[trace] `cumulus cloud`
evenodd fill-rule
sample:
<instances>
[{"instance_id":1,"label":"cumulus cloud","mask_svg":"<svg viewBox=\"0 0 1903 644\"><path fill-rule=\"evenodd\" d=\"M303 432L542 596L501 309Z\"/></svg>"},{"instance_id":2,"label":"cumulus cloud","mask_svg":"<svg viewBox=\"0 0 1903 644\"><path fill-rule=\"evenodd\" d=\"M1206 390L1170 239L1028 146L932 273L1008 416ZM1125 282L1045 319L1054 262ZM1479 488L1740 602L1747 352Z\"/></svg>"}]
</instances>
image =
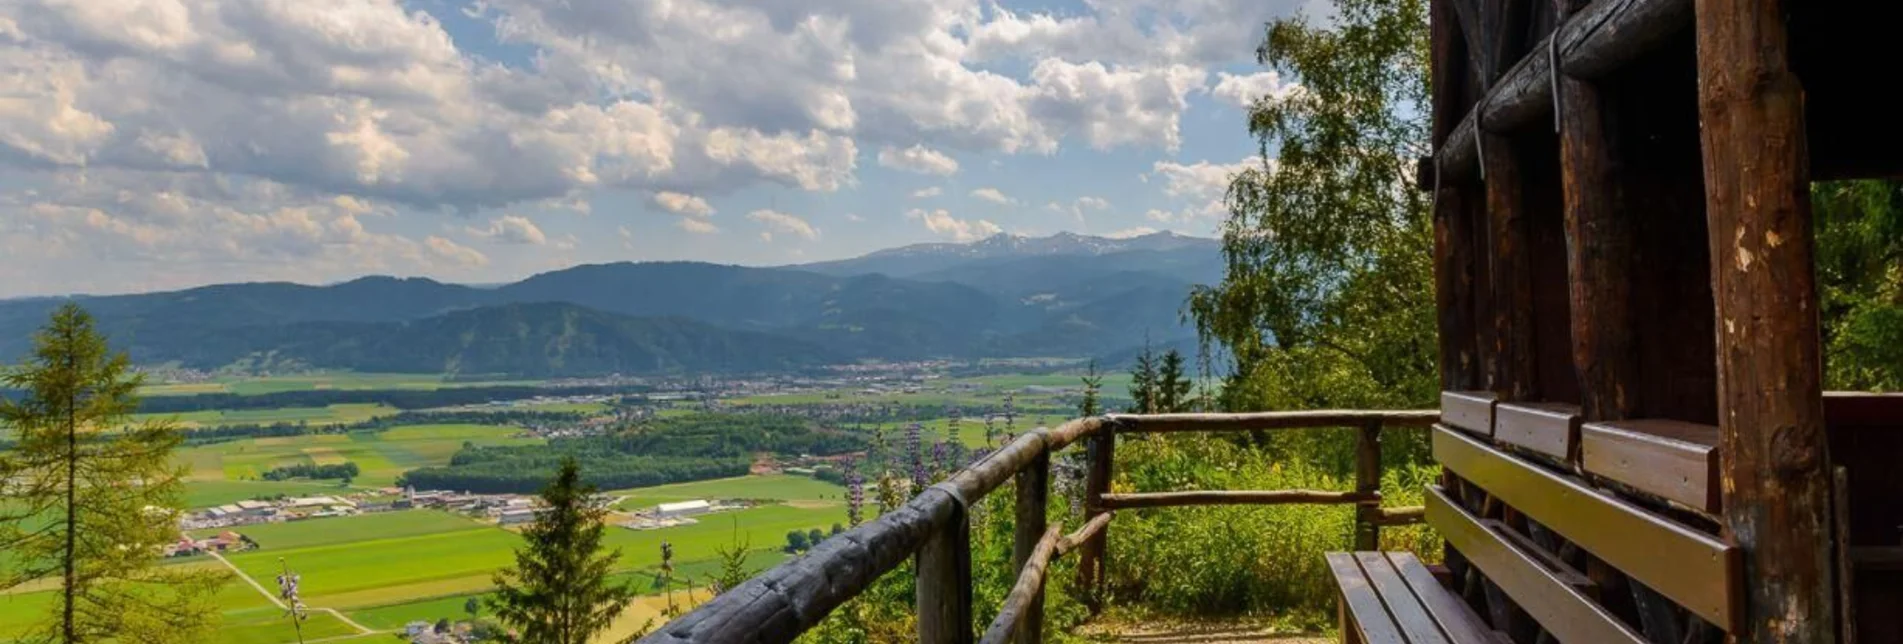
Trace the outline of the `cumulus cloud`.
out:
<instances>
[{"instance_id":1,"label":"cumulus cloud","mask_svg":"<svg viewBox=\"0 0 1903 644\"><path fill-rule=\"evenodd\" d=\"M1161 223L1180 223L1200 219L1222 219L1228 212L1224 199L1231 181L1236 174L1250 168L1265 169L1264 161L1258 156L1250 156L1231 164L1213 163L1205 160L1190 164L1162 161L1154 163L1152 170L1144 179L1159 178L1163 181L1163 193L1186 203L1180 210L1151 209L1146 214L1146 218Z\"/></svg>"},{"instance_id":2,"label":"cumulus cloud","mask_svg":"<svg viewBox=\"0 0 1903 644\"><path fill-rule=\"evenodd\" d=\"M971 197L986 201L1000 205L1014 205L1016 201L995 188L986 187L973 190L970 194Z\"/></svg>"},{"instance_id":3,"label":"cumulus cloud","mask_svg":"<svg viewBox=\"0 0 1903 644\"><path fill-rule=\"evenodd\" d=\"M672 213L705 217L711 215L716 211L705 199L696 196L670 191L660 191L653 196L653 202L658 206Z\"/></svg>"},{"instance_id":4,"label":"cumulus cloud","mask_svg":"<svg viewBox=\"0 0 1903 644\"><path fill-rule=\"evenodd\" d=\"M955 174L959 168L958 161L942 153L920 145L916 145L902 149L887 146L879 152L877 159L880 166L922 174L949 176Z\"/></svg>"},{"instance_id":5,"label":"cumulus cloud","mask_svg":"<svg viewBox=\"0 0 1903 644\"><path fill-rule=\"evenodd\" d=\"M958 242L967 242L985 238L1002 232L1002 228L994 223L983 219L956 219L947 210L939 209L928 211L921 209L911 209L906 214L906 218L920 221L932 233L949 237Z\"/></svg>"},{"instance_id":6,"label":"cumulus cloud","mask_svg":"<svg viewBox=\"0 0 1903 644\"><path fill-rule=\"evenodd\" d=\"M864 221L863 217L854 213L846 213L845 218L848 222L859 223Z\"/></svg>"},{"instance_id":7,"label":"cumulus cloud","mask_svg":"<svg viewBox=\"0 0 1903 644\"><path fill-rule=\"evenodd\" d=\"M1227 73L1219 73L1217 81L1211 91L1211 95L1243 108L1250 107L1256 100L1266 97L1277 99L1285 97L1299 88L1294 85L1284 85L1275 71L1266 71L1247 75L1235 75Z\"/></svg>"},{"instance_id":8,"label":"cumulus cloud","mask_svg":"<svg viewBox=\"0 0 1903 644\"><path fill-rule=\"evenodd\" d=\"M941 188L937 186L933 186L914 191L910 194L914 198L927 198L936 197L942 194Z\"/></svg>"},{"instance_id":9,"label":"cumulus cloud","mask_svg":"<svg viewBox=\"0 0 1903 644\"><path fill-rule=\"evenodd\" d=\"M545 234L529 219L516 215L505 215L490 222L488 226L480 228L471 227L466 230L472 235L499 243L531 245L541 245L547 242Z\"/></svg>"},{"instance_id":10,"label":"cumulus cloud","mask_svg":"<svg viewBox=\"0 0 1903 644\"><path fill-rule=\"evenodd\" d=\"M676 226L680 229L689 233L707 235L716 234L722 230L715 225L705 220L692 217L682 217L677 221Z\"/></svg>"},{"instance_id":11,"label":"cumulus cloud","mask_svg":"<svg viewBox=\"0 0 1903 644\"><path fill-rule=\"evenodd\" d=\"M770 209L761 209L750 212L746 217L761 224L768 230L762 232L788 234L810 240L817 239L819 231L802 218Z\"/></svg>"},{"instance_id":12,"label":"cumulus cloud","mask_svg":"<svg viewBox=\"0 0 1903 644\"><path fill-rule=\"evenodd\" d=\"M436 258L466 267L479 267L487 264L488 260L482 253L438 236L428 236L425 241L427 248Z\"/></svg>"}]
</instances>

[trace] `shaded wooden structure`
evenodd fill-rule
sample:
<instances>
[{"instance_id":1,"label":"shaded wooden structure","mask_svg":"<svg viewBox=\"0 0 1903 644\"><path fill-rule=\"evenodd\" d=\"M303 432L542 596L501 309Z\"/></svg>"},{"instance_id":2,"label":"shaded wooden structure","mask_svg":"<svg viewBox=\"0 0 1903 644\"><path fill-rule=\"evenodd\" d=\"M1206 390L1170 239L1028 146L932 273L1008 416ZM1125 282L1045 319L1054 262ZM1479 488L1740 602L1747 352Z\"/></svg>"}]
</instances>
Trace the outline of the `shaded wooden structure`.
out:
<instances>
[{"instance_id":1,"label":"shaded wooden structure","mask_svg":"<svg viewBox=\"0 0 1903 644\"><path fill-rule=\"evenodd\" d=\"M1436 458L1446 465L1445 506L1466 508L1479 521L1499 521L1537 551L1565 560L1610 592L1594 598L1607 614L1650 641L1903 642L1903 580L1895 563L1903 543L1903 486L1891 461L1903 453L1903 397L1824 392L1810 207L1811 180L1903 175L1903 129L1878 114L1885 102L1856 69L1893 56L1881 31L1903 19L1903 4L1732 0L1432 0L1433 158L1423 160L1419 186L1434 197L1444 425L1436 429ZM1703 577L1723 584L1713 589L1669 588L1678 577L1634 578L1656 568L1610 565L1608 554L1556 536L1528 514L1566 520L1589 505L1527 493L1522 486L1541 477L1475 481L1502 471L1488 463L1530 463L1581 494L1608 494L1735 551L1737 572ZM1489 591L1473 603L1514 638L1558 638L1552 623L1525 624L1524 602ZM1447 559L1459 578L1468 559L1454 542ZM1688 602L1724 593L1732 606L1688 606ZM1485 451L1499 459L1451 459Z\"/></svg>"},{"instance_id":2,"label":"shaded wooden structure","mask_svg":"<svg viewBox=\"0 0 1903 644\"><path fill-rule=\"evenodd\" d=\"M1427 521L1448 537L1445 568L1431 572L1411 558L1363 552L1329 561L1358 587L1344 589L1344 608L1390 626L1391 641L1903 643L1903 466L1903 396L1824 392L1808 186L1812 180L1903 175L1903 125L1882 117L1881 83L1862 71L1885 57L1903 3L1799 3L1792 0L1431 0L1433 156L1422 160L1418 187L1433 194L1442 400L1438 411L1331 411L1214 415L1104 416L1030 433L881 517L729 591L642 640L652 642L787 642L906 559L916 561L919 642L1039 641L1041 591L1049 561L1075 551L1085 587L1099 584L1114 511L1214 503L1329 503L1355 506L1355 550L1373 550L1381 526ZM1119 433L1360 427L1356 489L1109 493ZM1019 582L990 628L972 623L967 506L1015 478ZM1381 507L1379 445L1385 427L1428 427L1444 477L1419 508ZM1050 455L1080 441L1087 442L1087 523L1068 536L1044 522ZM1397 635L1413 622L1426 639ZM1387 599L1402 593L1421 601L1403 606Z\"/></svg>"}]
</instances>

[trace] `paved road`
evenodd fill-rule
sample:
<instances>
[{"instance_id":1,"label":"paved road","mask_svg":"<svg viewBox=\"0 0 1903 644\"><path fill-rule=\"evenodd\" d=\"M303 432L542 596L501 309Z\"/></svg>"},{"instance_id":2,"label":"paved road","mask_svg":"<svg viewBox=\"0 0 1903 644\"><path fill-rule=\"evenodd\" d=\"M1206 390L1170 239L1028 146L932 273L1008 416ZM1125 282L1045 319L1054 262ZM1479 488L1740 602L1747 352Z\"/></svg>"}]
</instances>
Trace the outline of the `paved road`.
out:
<instances>
[{"instance_id":1,"label":"paved road","mask_svg":"<svg viewBox=\"0 0 1903 644\"><path fill-rule=\"evenodd\" d=\"M288 606L274 593L250 577L216 552L210 552L211 556L233 571L236 576L255 589L280 609L288 610ZM307 606L307 610L311 611L328 613L344 623L358 630L360 635L384 632L369 628L347 617L337 610L330 608L311 607Z\"/></svg>"}]
</instances>

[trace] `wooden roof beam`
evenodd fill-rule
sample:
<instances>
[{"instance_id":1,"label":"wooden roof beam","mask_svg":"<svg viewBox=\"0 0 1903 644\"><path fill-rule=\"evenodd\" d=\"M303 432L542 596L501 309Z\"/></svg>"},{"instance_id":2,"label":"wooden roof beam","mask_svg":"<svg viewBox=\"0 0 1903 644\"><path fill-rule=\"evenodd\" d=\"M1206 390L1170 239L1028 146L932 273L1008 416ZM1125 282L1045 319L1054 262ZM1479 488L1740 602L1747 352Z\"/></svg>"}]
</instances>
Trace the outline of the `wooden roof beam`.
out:
<instances>
[{"instance_id":1,"label":"wooden roof beam","mask_svg":"<svg viewBox=\"0 0 1903 644\"><path fill-rule=\"evenodd\" d=\"M1567 76L1585 79L1601 78L1657 48L1691 24L1694 0L1598 0L1570 17L1557 32L1561 68ZM1475 176L1478 162L1475 139L1481 120L1488 132L1507 132L1549 115L1552 108L1552 81L1548 50L1554 37L1549 35L1501 77L1484 98L1462 119L1435 155L1443 184Z\"/></svg>"}]
</instances>

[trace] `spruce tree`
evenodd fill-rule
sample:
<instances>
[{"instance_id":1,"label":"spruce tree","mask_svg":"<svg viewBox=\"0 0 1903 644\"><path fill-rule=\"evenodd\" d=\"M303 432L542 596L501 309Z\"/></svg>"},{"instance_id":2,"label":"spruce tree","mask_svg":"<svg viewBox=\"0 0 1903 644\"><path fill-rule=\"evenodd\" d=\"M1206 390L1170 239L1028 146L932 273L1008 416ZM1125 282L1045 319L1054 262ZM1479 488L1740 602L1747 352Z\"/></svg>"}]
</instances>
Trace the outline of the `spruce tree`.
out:
<instances>
[{"instance_id":1,"label":"spruce tree","mask_svg":"<svg viewBox=\"0 0 1903 644\"><path fill-rule=\"evenodd\" d=\"M539 494L544 507L532 524L522 532L527 545L516 552L516 565L495 574L496 593L489 603L498 620L515 631L514 640L531 644L586 644L593 635L606 628L636 594L631 586L609 583L608 577L621 553L601 551L607 510L594 500L596 488L581 481L579 467L572 457L564 460L554 480Z\"/></svg>"},{"instance_id":2,"label":"spruce tree","mask_svg":"<svg viewBox=\"0 0 1903 644\"><path fill-rule=\"evenodd\" d=\"M1157 413L1178 413L1188 411L1191 401L1191 388L1193 383L1185 371L1185 359L1179 351L1172 349L1163 354L1157 373L1155 383L1155 404Z\"/></svg>"},{"instance_id":3,"label":"spruce tree","mask_svg":"<svg viewBox=\"0 0 1903 644\"><path fill-rule=\"evenodd\" d=\"M33 351L25 363L0 376L0 384L25 392L17 402L0 400L0 423L17 443L0 457L0 579L0 591L40 580L56 580L60 586L50 614L29 629L22 641L72 643L108 641L151 643L203 641L218 614L211 598L226 577L225 573L158 566L162 547L178 540L183 468L172 465L170 456L182 437L172 423L160 421L130 422L143 378L132 371L126 354L113 352L84 309L69 303L56 310L48 324L35 334Z\"/></svg>"},{"instance_id":4,"label":"spruce tree","mask_svg":"<svg viewBox=\"0 0 1903 644\"><path fill-rule=\"evenodd\" d=\"M1086 373L1081 379L1084 387L1082 400L1079 407L1080 414L1084 417L1096 416L1099 412L1099 398L1103 377L1098 371L1096 362L1093 358L1089 363Z\"/></svg>"},{"instance_id":5,"label":"spruce tree","mask_svg":"<svg viewBox=\"0 0 1903 644\"><path fill-rule=\"evenodd\" d=\"M1133 401L1131 412L1146 414L1158 412L1157 371L1156 359L1148 344L1138 356L1136 364L1132 371L1132 382L1129 391Z\"/></svg>"}]
</instances>

